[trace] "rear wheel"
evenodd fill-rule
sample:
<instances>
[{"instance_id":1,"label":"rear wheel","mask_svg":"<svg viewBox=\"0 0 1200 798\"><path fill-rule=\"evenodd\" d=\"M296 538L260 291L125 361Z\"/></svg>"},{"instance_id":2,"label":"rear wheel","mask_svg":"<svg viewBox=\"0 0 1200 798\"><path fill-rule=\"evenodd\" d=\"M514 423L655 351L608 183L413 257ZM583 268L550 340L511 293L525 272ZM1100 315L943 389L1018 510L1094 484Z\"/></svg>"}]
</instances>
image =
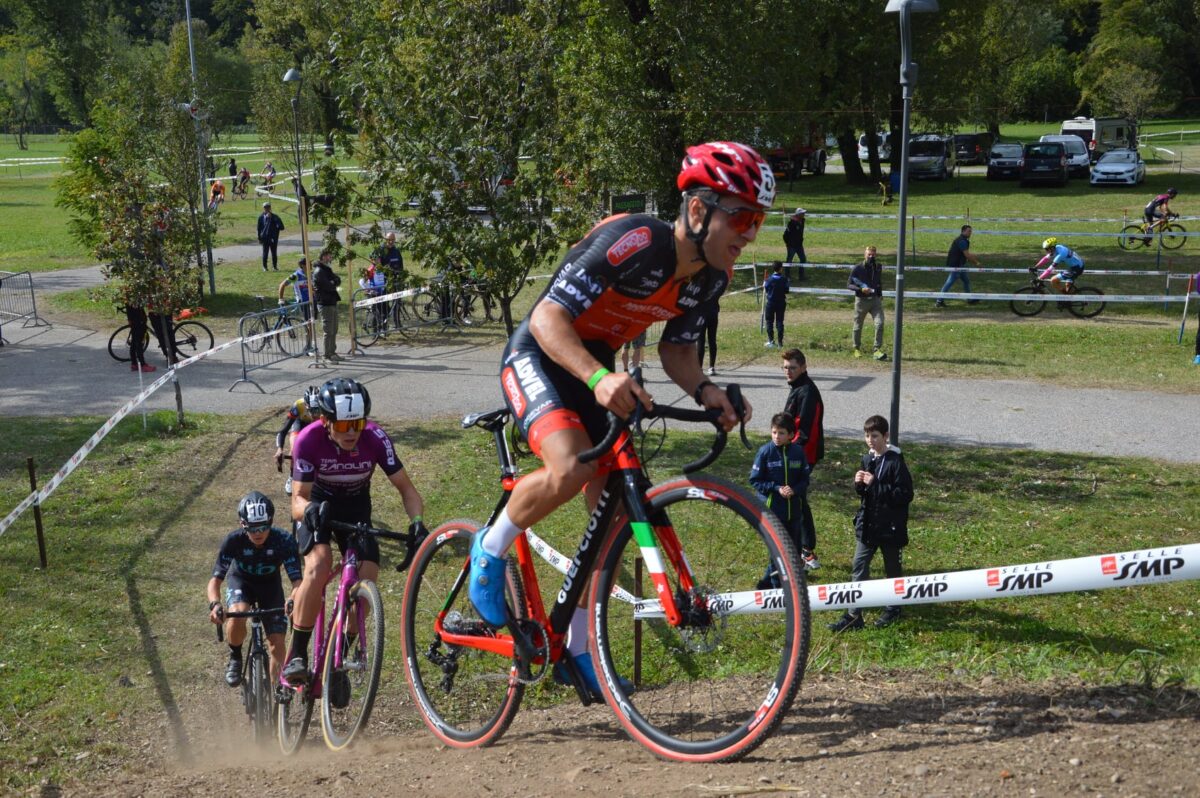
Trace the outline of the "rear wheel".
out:
<instances>
[{"instance_id":1,"label":"rear wheel","mask_svg":"<svg viewBox=\"0 0 1200 798\"><path fill-rule=\"evenodd\" d=\"M270 337L265 335L270 330L265 317L260 317L255 319L249 324L248 329L244 333L245 338L255 340L247 340L245 346L253 352L261 352L269 343ZM260 335L265 336L260 338L254 338ZM175 336L179 336L178 328Z\"/></svg>"},{"instance_id":2,"label":"rear wheel","mask_svg":"<svg viewBox=\"0 0 1200 798\"><path fill-rule=\"evenodd\" d=\"M778 519L754 498L727 481L705 475L674 479L649 490L650 524L636 534L631 523L606 540L589 597L593 658L605 697L628 734L661 758L692 763L740 759L766 739L789 711L805 671L811 622L804 572L792 542ZM652 528L662 553L667 589L673 591L684 618L674 626L661 615L649 564L641 558ZM681 585L677 559L663 541L675 536L696 584Z\"/></svg>"},{"instance_id":3,"label":"rear wheel","mask_svg":"<svg viewBox=\"0 0 1200 798\"><path fill-rule=\"evenodd\" d=\"M354 340L357 345L365 348L371 346L380 338L383 315L386 311L386 306L383 302L359 310L355 318L356 323L355 327Z\"/></svg>"},{"instance_id":4,"label":"rear wheel","mask_svg":"<svg viewBox=\"0 0 1200 798\"><path fill-rule=\"evenodd\" d=\"M1184 227L1177 223L1172 223L1165 226L1160 235L1163 247L1169 249L1177 249L1183 246L1186 241L1186 231Z\"/></svg>"},{"instance_id":5,"label":"rear wheel","mask_svg":"<svg viewBox=\"0 0 1200 798\"><path fill-rule=\"evenodd\" d=\"M374 582L364 579L349 592L349 602L331 626L330 641L323 664L322 681L324 692L322 703L322 728L327 746L333 750L343 750L368 723L380 679L384 641L384 623L382 599ZM339 646L343 650L335 657Z\"/></svg>"},{"instance_id":6,"label":"rear wheel","mask_svg":"<svg viewBox=\"0 0 1200 798\"><path fill-rule=\"evenodd\" d=\"M434 292L423 290L413 297L412 302L413 313L418 321L425 324L436 322L442 318L441 300Z\"/></svg>"},{"instance_id":7,"label":"rear wheel","mask_svg":"<svg viewBox=\"0 0 1200 798\"><path fill-rule=\"evenodd\" d=\"M405 673L417 708L430 731L441 741L455 748L485 747L495 742L508 728L519 707L525 687L517 678L516 660L480 649L445 643L434 627L439 616L449 631L489 638L495 635L481 619L469 600L464 569L477 523L463 519L449 521L434 529L418 550L408 572L404 593L402 627ZM507 588L509 605L520 615L524 615L524 603L519 583L510 564Z\"/></svg>"},{"instance_id":8,"label":"rear wheel","mask_svg":"<svg viewBox=\"0 0 1200 798\"><path fill-rule=\"evenodd\" d=\"M214 338L211 330L201 323L193 321L186 321L176 325L174 329L174 344L176 355L181 358L186 358L213 348Z\"/></svg>"},{"instance_id":9,"label":"rear wheel","mask_svg":"<svg viewBox=\"0 0 1200 798\"><path fill-rule=\"evenodd\" d=\"M304 348L303 333L297 330L296 320L291 317L286 317L280 323L273 340L282 354L293 356L301 354Z\"/></svg>"},{"instance_id":10,"label":"rear wheel","mask_svg":"<svg viewBox=\"0 0 1200 798\"><path fill-rule=\"evenodd\" d=\"M1146 246L1149 240L1144 231L1141 225L1133 224L1124 226L1118 237L1118 245L1125 250L1131 250Z\"/></svg>"},{"instance_id":11,"label":"rear wheel","mask_svg":"<svg viewBox=\"0 0 1200 798\"><path fill-rule=\"evenodd\" d=\"M1046 292L1042 286L1025 286L1016 290L1014 294L1030 295L1027 299L1010 300L1010 307L1016 315L1025 317L1037 315L1045 308L1046 300L1040 297Z\"/></svg>"},{"instance_id":12,"label":"rear wheel","mask_svg":"<svg viewBox=\"0 0 1200 798\"><path fill-rule=\"evenodd\" d=\"M111 357L120 362L130 362L130 340L131 330L128 324L117 329L110 337L108 344L108 351ZM149 334L147 330L143 335L142 349L144 352L149 342Z\"/></svg>"},{"instance_id":13,"label":"rear wheel","mask_svg":"<svg viewBox=\"0 0 1200 798\"><path fill-rule=\"evenodd\" d=\"M1107 304L1099 297L1103 297L1103 292L1096 288L1090 287L1076 287L1075 295L1082 297L1093 297L1088 299L1081 298L1080 300L1067 303L1067 311L1080 318L1091 318L1101 313Z\"/></svg>"}]
</instances>

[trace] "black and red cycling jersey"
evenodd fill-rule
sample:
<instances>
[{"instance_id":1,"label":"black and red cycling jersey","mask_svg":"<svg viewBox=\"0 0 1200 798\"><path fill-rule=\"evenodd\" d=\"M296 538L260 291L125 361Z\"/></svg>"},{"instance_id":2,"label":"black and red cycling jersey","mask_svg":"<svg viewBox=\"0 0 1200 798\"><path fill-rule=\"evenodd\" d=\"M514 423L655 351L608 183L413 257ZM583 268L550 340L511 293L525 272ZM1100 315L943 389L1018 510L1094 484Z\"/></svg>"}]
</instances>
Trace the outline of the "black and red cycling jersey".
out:
<instances>
[{"instance_id":1,"label":"black and red cycling jersey","mask_svg":"<svg viewBox=\"0 0 1200 798\"><path fill-rule=\"evenodd\" d=\"M704 323L730 282L730 273L706 266L685 279L675 276L677 262L673 225L646 215L617 215L601 221L569 251L536 304L549 300L569 311L573 327L588 351L609 369L614 367L615 352L656 322L666 321L661 340L676 344L695 344L704 330ZM515 331L504 353L501 380L506 400L536 454L545 435L567 426L586 429L594 438L604 425L604 414L586 385L551 360L542 350L529 328L528 317Z\"/></svg>"}]
</instances>

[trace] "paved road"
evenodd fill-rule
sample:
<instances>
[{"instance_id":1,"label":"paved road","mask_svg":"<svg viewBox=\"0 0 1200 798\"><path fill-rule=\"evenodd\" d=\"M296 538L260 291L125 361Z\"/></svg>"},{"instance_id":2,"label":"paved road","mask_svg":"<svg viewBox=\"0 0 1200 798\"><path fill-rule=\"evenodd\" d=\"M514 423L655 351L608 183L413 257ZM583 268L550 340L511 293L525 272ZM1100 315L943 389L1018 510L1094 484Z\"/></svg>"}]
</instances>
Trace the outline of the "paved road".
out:
<instances>
[{"instance_id":1,"label":"paved road","mask_svg":"<svg viewBox=\"0 0 1200 798\"><path fill-rule=\"evenodd\" d=\"M1178 462L1200 462L1200 450L1178 432L1191 426L1200 406L1194 396L1128 391L1063 388L1028 382L904 377L900 418L902 440L1125 456L1137 455ZM237 346L179 372L186 410L231 413L283 407L310 385L340 373L365 381L371 389L376 414L385 418L425 419L489 409L501 403L497 378L500 349L451 340L439 346L378 346L336 368L316 368L299 358L250 374L257 384L233 384L242 374ZM0 350L0 399L10 414L35 415L110 414L137 391L139 376L106 355L108 330L97 332L61 324L24 328L10 323L3 330L9 344ZM859 437L863 420L872 413L888 414L891 390L890 369L873 363L855 370L823 368L818 360L811 367L826 400L826 431L834 436ZM785 397L781 373L775 368L752 366L720 373L718 381L739 381L759 413L754 426L760 430ZM98 279L98 269L54 272L55 289L75 288ZM686 401L658 368L648 372L651 389L659 401ZM173 391L161 390L146 403L151 408L173 408Z\"/></svg>"}]
</instances>

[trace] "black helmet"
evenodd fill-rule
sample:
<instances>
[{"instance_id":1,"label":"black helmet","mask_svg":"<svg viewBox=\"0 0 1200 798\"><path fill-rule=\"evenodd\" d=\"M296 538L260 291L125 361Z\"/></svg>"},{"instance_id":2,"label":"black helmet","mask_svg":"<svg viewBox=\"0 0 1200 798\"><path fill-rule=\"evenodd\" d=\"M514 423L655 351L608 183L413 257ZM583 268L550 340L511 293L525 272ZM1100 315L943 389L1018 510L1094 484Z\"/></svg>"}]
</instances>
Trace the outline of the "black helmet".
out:
<instances>
[{"instance_id":1,"label":"black helmet","mask_svg":"<svg viewBox=\"0 0 1200 798\"><path fill-rule=\"evenodd\" d=\"M304 393L304 401L309 410L310 414L319 414L321 410L319 402L321 389L316 386L309 386Z\"/></svg>"},{"instance_id":2,"label":"black helmet","mask_svg":"<svg viewBox=\"0 0 1200 798\"><path fill-rule=\"evenodd\" d=\"M318 399L318 405L323 416L331 421L365 419L370 413L371 401L365 386L352 379L336 378L326 382L321 386Z\"/></svg>"},{"instance_id":3,"label":"black helmet","mask_svg":"<svg viewBox=\"0 0 1200 798\"><path fill-rule=\"evenodd\" d=\"M1177 190L1172 187L1167 189L1166 193L1173 198L1177 195Z\"/></svg>"},{"instance_id":4,"label":"black helmet","mask_svg":"<svg viewBox=\"0 0 1200 798\"><path fill-rule=\"evenodd\" d=\"M238 508L238 514L242 527L253 532L260 532L269 530L273 521L274 511L274 506L270 498L258 491L251 491L240 500Z\"/></svg>"}]
</instances>

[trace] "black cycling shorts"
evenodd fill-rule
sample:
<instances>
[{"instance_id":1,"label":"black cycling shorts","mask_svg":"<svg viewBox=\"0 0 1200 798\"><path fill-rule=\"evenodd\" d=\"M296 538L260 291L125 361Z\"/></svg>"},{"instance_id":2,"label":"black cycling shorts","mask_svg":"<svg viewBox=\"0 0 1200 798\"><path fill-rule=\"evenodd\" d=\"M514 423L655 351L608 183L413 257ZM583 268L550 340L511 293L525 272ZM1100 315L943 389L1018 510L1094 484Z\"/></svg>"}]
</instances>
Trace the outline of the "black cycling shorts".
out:
<instances>
[{"instance_id":1,"label":"black cycling shorts","mask_svg":"<svg viewBox=\"0 0 1200 798\"><path fill-rule=\"evenodd\" d=\"M549 358L540 348L524 322L510 340L503 355L501 377L502 391L523 438L528 442L534 454L540 456L541 444L548 434L566 428L584 429L594 444L602 440L607 428L606 410L597 403L594 394L586 385ZM609 371L614 369L615 353L601 342L585 341L585 346Z\"/></svg>"},{"instance_id":2,"label":"black cycling shorts","mask_svg":"<svg viewBox=\"0 0 1200 798\"><path fill-rule=\"evenodd\" d=\"M284 607L285 601L283 588L278 574L272 575L271 579L251 579L235 569L230 569L224 588L225 608L229 609L236 604L245 604L262 609L271 609ZM283 615L274 615L262 619L264 628L268 634L285 633L287 628L287 618Z\"/></svg>"},{"instance_id":3,"label":"black cycling shorts","mask_svg":"<svg viewBox=\"0 0 1200 798\"><path fill-rule=\"evenodd\" d=\"M328 519L348 523L371 523L371 497L366 493L354 496L331 497L314 487L310 500L314 502L328 501ZM295 533L300 555L305 557L315 545L336 543L340 554L345 555L348 534L329 530L319 530L314 534L307 528L307 524L302 520L296 524ZM360 562L380 563L380 551L376 537L367 536L356 549Z\"/></svg>"}]
</instances>

